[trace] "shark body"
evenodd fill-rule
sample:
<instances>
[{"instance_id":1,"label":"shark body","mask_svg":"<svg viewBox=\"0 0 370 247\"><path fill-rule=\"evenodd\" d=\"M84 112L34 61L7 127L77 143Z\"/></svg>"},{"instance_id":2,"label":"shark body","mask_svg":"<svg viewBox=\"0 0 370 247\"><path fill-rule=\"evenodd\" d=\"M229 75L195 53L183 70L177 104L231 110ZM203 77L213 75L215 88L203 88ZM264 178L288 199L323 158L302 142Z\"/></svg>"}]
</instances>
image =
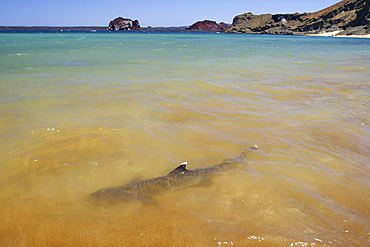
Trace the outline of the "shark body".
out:
<instances>
[{"instance_id":1,"label":"shark body","mask_svg":"<svg viewBox=\"0 0 370 247\"><path fill-rule=\"evenodd\" d=\"M257 147L251 147L244 150L237 158L226 160L219 164L207 168L190 170L186 169L187 162L184 162L169 173L167 175L145 180L133 181L122 186L103 188L91 194L91 197L98 199L104 199L121 201L133 199L145 200L158 194L166 191L179 189L198 185L203 181L207 179L208 176L227 169L243 161L245 157L250 151L257 150Z\"/></svg>"}]
</instances>

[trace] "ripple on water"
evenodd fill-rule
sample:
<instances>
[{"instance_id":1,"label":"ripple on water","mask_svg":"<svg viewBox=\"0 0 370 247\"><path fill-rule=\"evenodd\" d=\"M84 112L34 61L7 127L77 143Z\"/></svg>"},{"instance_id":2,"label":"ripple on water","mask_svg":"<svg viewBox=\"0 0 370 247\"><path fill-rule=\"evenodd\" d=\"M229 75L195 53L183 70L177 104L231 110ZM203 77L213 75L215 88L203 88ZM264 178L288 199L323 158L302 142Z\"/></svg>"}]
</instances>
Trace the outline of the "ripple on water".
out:
<instances>
[{"instance_id":1,"label":"ripple on water","mask_svg":"<svg viewBox=\"0 0 370 247\"><path fill-rule=\"evenodd\" d=\"M132 246L139 241L144 244L207 246L224 245L247 246L366 246L369 242L369 152L369 87L364 78L369 78L370 69L366 60L366 41L354 41L349 46L347 40L317 39L306 37L284 37L202 34L165 34L109 33L103 34L93 33L78 41L79 34L44 34L48 39L34 41L35 34L24 34L16 47L8 46L1 51L5 63L0 86L0 130L1 187L0 206L4 220L1 230L8 233L4 245L31 245L35 243L68 242L115 245L119 242ZM123 185L129 181L165 175L186 160L189 169L204 168L239 155L244 148L256 144L260 148L237 168L215 175L204 185L166 193L145 205L138 201L115 205L95 205L87 201L89 193L105 187ZM27 41L35 48L31 50L25 45ZM20 39L11 35L5 39ZM48 43L57 39L60 43Z\"/></svg>"}]
</instances>

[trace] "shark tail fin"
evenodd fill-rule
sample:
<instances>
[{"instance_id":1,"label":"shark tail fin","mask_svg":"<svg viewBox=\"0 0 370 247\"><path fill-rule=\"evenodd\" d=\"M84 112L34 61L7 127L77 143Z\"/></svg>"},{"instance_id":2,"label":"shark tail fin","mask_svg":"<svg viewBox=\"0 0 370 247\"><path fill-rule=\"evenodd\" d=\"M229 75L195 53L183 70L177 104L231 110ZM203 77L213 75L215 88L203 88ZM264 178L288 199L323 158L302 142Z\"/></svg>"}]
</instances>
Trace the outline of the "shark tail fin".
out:
<instances>
[{"instance_id":1,"label":"shark tail fin","mask_svg":"<svg viewBox=\"0 0 370 247\"><path fill-rule=\"evenodd\" d=\"M239 158L244 159L248 153L252 152L253 151L258 150L258 147L256 143L254 146L247 148L240 154Z\"/></svg>"}]
</instances>

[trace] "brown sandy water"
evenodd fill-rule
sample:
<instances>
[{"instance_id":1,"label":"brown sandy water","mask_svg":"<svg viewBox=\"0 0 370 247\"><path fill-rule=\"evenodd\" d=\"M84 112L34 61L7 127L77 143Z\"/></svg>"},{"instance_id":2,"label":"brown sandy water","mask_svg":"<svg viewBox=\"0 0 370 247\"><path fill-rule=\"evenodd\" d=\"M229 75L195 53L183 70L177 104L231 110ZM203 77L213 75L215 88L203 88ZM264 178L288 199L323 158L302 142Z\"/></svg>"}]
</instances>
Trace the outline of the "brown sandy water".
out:
<instances>
[{"instance_id":1,"label":"brown sandy water","mask_svg":"<svg viewBox=\"0 0 370 247\"><path fill-rule=\"evenodd\" d=\"M145 70L135 67L128 71L114 73L112 68L101 69L106 64L92 65L88 74L86 65L51 66L46 68L42 65L18 68L8 68L2 76L0 136L0 190L0 246L366 246L370 244L370 120L370 87L368 83L370 65L367 57L355 59L355 54L332 64L316 62L314 54L303 64L285 59L281 65L270 61L268 56L259 59L252 69L240 65L240 61L200 61L195 65L183 62L179 65L163 65L148 71L147 61L135 62L146 65ZM134 179L146 179L164 175L186 160L190 169L205 168L237 156L245 148L255 144L259 147L241 166L212 176L212 184L172 191L158 195L150 204L136 200L114 204L93 203L89 199L89 194L101 188L122 185Z\"/></svg>"}]
</instances>

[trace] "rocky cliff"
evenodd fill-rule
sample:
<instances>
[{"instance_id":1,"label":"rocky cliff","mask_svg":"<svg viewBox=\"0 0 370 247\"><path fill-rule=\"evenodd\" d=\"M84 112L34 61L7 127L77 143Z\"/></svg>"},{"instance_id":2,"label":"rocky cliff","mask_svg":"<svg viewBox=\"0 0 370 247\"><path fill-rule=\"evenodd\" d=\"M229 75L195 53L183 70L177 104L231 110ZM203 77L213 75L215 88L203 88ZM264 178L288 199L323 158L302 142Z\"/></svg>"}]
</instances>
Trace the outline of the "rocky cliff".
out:
<instances>
[{"instance_id":1,"label":"rocky cliff","mask_svg":"<svg viewBox=\"0 0 370 247\"><path fill-rule=\"evenodd\" d=\"M250 33L273 34L303 34L325 32L341 30L341 34L370 34L370 19L369 4L370 0L344 0L340 2L322 10L312 13L279 14L270 14L254 15L251 13L242 14L235 17L231 26L225 31L232 33Z\"/></svg>"},{"instance_id":2,"label":"rocky cliff","mask_svg":"<svg viewBox=\"0 0 370 247\"><path fill-rule=\"evenodd\" d=\"M216 23L215 21L205 20L203 21L198 21L186 29L191 30L201 30L208 31L223 32L230 26L225 23L221 22L222 23Z\"/></svg>"},{"instance_id":3,"label":"rocky cliff","mask_svg":"<svg viewBox=\"0 0 370 247\"><path fill-rule=\"evenodd\" d=\"M139 23L139 21L137 20L126 19L121 17L119 17L109 22L108 29L110 31L129 31L134 30L132 31L141 30Z\"/></svg>"}]
</instances>

